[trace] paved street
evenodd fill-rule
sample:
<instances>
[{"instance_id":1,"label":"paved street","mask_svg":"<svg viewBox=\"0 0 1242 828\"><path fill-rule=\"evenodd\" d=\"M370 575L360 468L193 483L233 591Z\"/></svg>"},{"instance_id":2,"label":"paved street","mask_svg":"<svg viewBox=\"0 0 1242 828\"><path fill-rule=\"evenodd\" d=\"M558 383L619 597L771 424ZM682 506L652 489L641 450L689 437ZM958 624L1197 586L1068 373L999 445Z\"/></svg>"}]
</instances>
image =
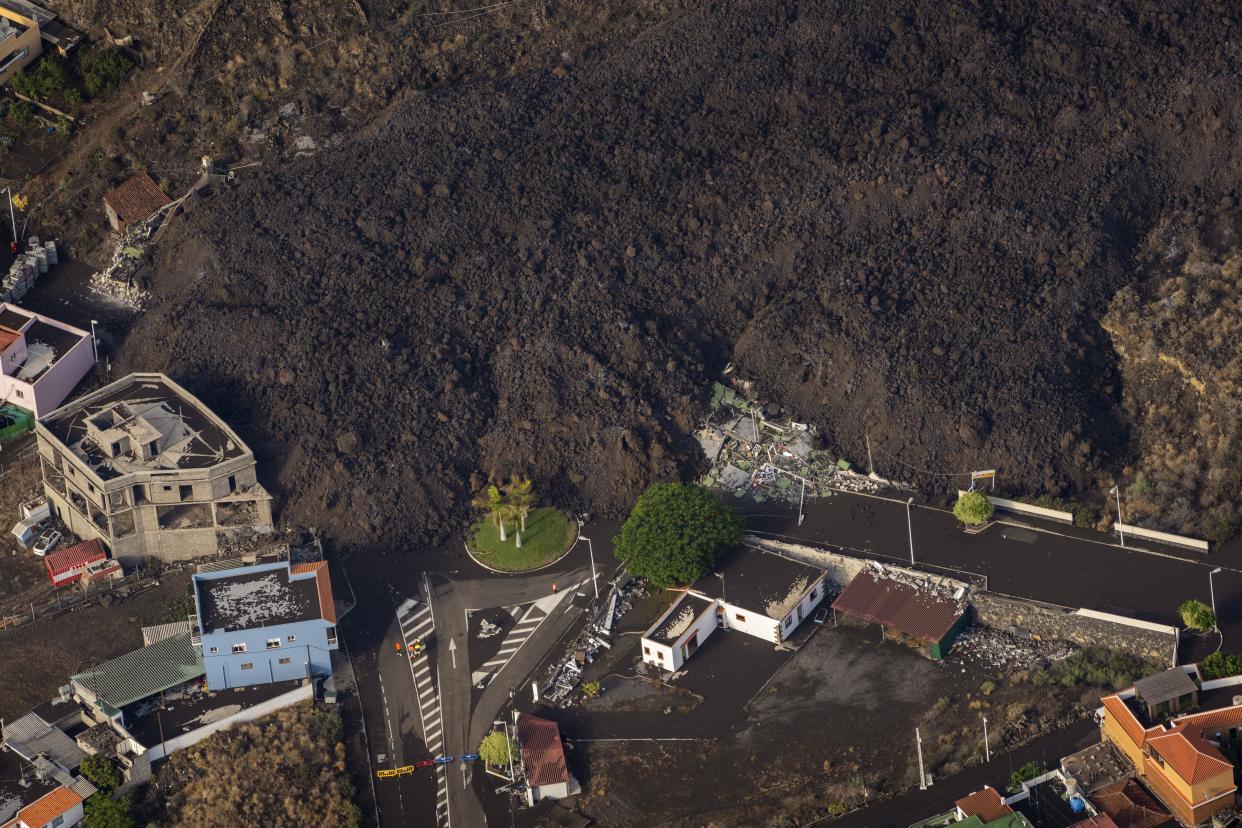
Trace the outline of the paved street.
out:
<instances>
[{"instance_id":1,"label":"paved street","mask_svg":"<svg viewBox=\"0 0 1242 828\"><path fill-rule=\"evenodd\" d=\"M577 583L588 598L593 594L587 546L580 543L567 557L541 572L515 576L489 572L467 560L459 548L432 551L424 560L430 575L376 565L349 568L361 601L345 626L358 667L363 710L377 767L396 767L433 756L473 753L512 694L528 694L532 673L548 656L550 648L581 618L585 602L569 594ZM1208 573L1218 565L1214 593L1226 645L1242 646L1242 545L1203 554L1140 542L1124 548L1107 535L1010 516L978 536L964 533L948 511L916 505L910 514L916 565L936 571L954 570L985 577L989 590L1061 605L1116 613L1162 623L1178 624L1177 606L1187 598L1209 599ZM744 503L748 531L776 538L825 545L881 560L910 563L905 501L843 493L807 502L805 523L797 526L796 507ZM475 769L456 763L394 779L376 780L376 798L382 824L394 826L478 826L487 821L470 781ZM397 608L406 604L406 626L413 630L408 601L430 599L436 622L426 672L436 674L438 707L428 728L430 749L424 741L425 704L432 699L424 676L393 648L403 635ZM939 793L951 799L973 785L1004 782L1008 772L971 768L957 780L942 780L937 793L918 794L908 802L896 800L853 824L900 824L910 808L937 807ZM593 538L600 583L604 588L617 566L610 549L617 523L590 523L584 532ZM485 611L506 625L495 640L472 638L469 611ZM1030 750L1056 750L1083 735L1076 730L1051 735L1013 756L1025 756ZM1182 659L1216 648L1215 637L1183 642ZM481 692L473 686L483 678L488 682Z\"/></svg>"}]
</instances>

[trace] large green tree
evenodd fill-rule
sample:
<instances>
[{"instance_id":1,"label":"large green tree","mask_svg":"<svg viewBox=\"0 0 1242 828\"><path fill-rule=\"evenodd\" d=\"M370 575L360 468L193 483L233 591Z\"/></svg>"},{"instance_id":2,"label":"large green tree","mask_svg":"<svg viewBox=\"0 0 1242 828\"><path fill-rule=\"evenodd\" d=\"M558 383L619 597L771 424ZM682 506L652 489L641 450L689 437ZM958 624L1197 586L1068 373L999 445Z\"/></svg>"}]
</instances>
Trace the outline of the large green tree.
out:
<instances>
[{"instance_id":1,"label":"large green tree","mask_svg":"<svg viewBox=\"0 0 1242 828\"><path fill-rule=\"evenodd\" d=\"M132 814L132 807L129 797L122 797L116 800L111 799L103 793L97 793L88 798L85 803L84 824L87 828L134 828L135 824Z\"/></svg>"},{"instance_id":2,"label":"large green tree","mask_svg":"<svg viewBox=\"0 0 1242 828\"><path fill-rule=\"evenodd\" d=\"M660 483L652 486L641 496L613 542L616 556L625 563L630 574L645 578L658 587L689 584L709 572L722 552L741 540L742 518L706 489L698 485L678 483Z\"/></svg>"},{"instance_id":3,"label":"large green tree","mask_svg":"<svg viewBox=\"0 0 1242 828\"><path fill-rule=\"evenodd\" d=\"M116 765L107 757L100 753L97 753L86 757L81 763L80 772L104 794L109 795L120 785L121 779Z\"/></svg>"}]
</instances>

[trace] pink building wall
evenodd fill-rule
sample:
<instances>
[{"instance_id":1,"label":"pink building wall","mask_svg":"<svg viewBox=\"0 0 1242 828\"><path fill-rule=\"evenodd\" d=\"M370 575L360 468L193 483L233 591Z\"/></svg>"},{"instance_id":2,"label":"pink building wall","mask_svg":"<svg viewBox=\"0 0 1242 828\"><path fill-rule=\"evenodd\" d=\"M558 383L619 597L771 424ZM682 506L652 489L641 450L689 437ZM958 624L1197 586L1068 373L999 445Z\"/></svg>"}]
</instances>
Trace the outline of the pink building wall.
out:
<instances>
[{"instance_id":1,"label":"pink building wall","mask_svg":"<svg viewBox=\"0 0 1242 828\"><path fill-rule=\"evenodd\" d=\"M9 375L10 371L16 372L14 364L26 358L27 349L24 337L8 349L0 363L0 402L15 404L33 412L36 418L44 417L62 404L91 369L95 361L90 333L45 316L9 304L8 307L39 321L72 333L80 339L66 353L58 355L51 368L32 383L23 381Z\"/></svg>"}]
</instances>

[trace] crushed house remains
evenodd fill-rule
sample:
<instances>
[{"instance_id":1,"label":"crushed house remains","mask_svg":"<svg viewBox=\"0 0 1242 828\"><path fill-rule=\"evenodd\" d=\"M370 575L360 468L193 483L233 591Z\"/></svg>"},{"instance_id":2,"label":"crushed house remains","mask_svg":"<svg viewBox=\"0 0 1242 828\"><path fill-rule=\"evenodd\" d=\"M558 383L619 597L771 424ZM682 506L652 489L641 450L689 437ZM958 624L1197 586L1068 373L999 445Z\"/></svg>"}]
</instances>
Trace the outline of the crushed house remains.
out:
<instances>
[{"instance_id":1,"label":"crushed house remains","mask_svg":"<svg viewBox=\"0 0 1242 828\"><path fill-rule=\"evenodd\" d=\"M7 303L0 303L0 406L17 406L30 412L37 418L45 416L62 403L90 370L94 362L90 333Z\"/></svg>"},{"instance_id":2,"label":"crushed house remains","mask_svg":"<svg viewBox=\"0 0 1242 828\"><path fill-rule=\"evenodd\" d=\"M755 548L738 547L722 555L715 571L690 586L680 597L646 632L641 640L643 661L667 671L677 671L717 628L735 629L777 644L785 640L823 599L825 572L819 568Z\"/></svg>"},{"instance_id":3,"label":"crushed house remains","mask_svg":"<svg viewBox=\"0 0 1242 828\"><path fill-rule=\"evenodd\" d=\"M201 652L209 688L213 690L331 675L331 651L338 649L336 614L326 562L302 563L279 562L213 571L201 571L192 576L196 607L192 633L193 645Z\"/></svg>"},{"instance_id":4,"label":"crushed house remains","mask_svg":"<svg viewBox=\"0 0 1242 828\"><path fill-rule=\"evenodd\" d=\"M35 424L45 492L56 515L80 538L100 538L121 562L135 562L148 554L172 560L217 554L221 542L272 531L271 498L257 481L254 454L226 424L186 390L161 374L132 374L60 408Z\"/></svg>"}]
</instances>

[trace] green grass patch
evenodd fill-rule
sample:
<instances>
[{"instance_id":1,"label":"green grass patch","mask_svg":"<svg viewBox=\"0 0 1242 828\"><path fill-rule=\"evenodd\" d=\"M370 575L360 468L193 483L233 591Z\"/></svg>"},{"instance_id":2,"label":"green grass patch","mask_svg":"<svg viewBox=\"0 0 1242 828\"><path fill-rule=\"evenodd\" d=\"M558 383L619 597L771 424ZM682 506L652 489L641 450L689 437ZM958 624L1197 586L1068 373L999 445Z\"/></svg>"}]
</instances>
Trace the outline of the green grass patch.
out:
<instances>
[{"instance_id":1,"label":"green grass patch","mask_svg":"<svg viewBox=\"0 0 1242 828\"><path fill-rule=\"evenodd\" d=\"M521 572L539 568L559 558L573 543L578 531L577 523L567 514L555 508L547 507L534 510L527 515L526 531L522 533L522 548L517 548L515 540L517 522L511 522L506 525L507 534L504 542L500 541L498 526L490 519L481 520L471 527L468 540L470 550L479 560L492 568L509 572Z\"/></svg>"}]
</instances>

